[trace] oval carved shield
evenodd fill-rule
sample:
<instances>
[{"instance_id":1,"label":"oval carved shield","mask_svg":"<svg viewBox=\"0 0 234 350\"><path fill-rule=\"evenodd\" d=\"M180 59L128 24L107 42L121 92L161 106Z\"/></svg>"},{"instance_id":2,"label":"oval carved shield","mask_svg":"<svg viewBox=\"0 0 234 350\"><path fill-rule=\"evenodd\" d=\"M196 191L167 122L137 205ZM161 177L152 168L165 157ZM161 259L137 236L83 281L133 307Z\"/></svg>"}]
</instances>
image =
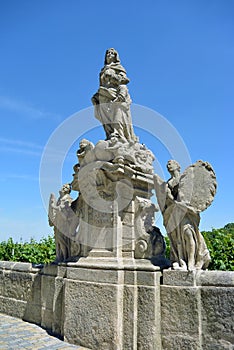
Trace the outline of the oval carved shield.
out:
<instances>
[{"instance_id":1,"label":"oval carved shield","mask_svg":"<svg viewBox=\"0 0 234 350\"><path fill-rule=\"evenodd\" d=\"M189 204L196 210L200 212L204 211L208 206L210 206L214 198L216 191L217 185L215 173L211 165L207 162L200 160L195 163L187 168L181 176L179 184L178 193L178 200L185 202Z\"/></svg>"}]
</instances>

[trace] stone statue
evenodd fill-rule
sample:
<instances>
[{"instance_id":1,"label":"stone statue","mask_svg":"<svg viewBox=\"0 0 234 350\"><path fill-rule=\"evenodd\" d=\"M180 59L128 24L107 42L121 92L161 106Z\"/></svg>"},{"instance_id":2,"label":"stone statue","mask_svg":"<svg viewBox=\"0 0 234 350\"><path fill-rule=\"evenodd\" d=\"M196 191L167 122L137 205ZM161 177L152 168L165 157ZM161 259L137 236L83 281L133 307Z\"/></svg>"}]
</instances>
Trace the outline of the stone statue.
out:
<instances>
[{"instance_id":1,"label":"stone statue","mask_svg":"<svg viewBox=\"0 0 234 350\"><path fill-rule=\"evenodd\" d=\"M49 204L49 225L54 227L54 231L56 248L56 262L64 261L71 257L71 238L74 234L78 223L78 220L71 208L71 205L73 200L70 195L71 189L70 184L64 184L59 192L60 195L57 201L54 194L51 194Z\"/></svg>"},{"instance_id":2,"label":"stone statue","mask_svg":"<svg viewBox=\"0 0 234 350\"><path fill-rule=\"evenodd\" d=\"M143 258L150 259L154 262L159 262L160 259L160 265L164 266L168 265L164 256L166 247L163 235L161 233L159 228L153 225L154 221L154 213L158 211L158 207L149 200L144 198L136 197L135 202L135 231L138 238L136 241L135 250L134 254L135 258Z\"/></svg>"},{"instance_id":3,"label":"stone statue","mask_svg":"<svg viewBox=\"0 0 234 350\"><path fill-rule=\"evenodd\" d=\"M200 212L206 209L212 202L216 191L216 180L214 172L210 164L202 161L198 161L194 164L186 169L184 173L180 176L180 165L174 160L169 160L167 164L167 168L171 176L169 180L165 183L158 175L154 175L154 181L157 198L160 209L163 215L163 220L171 245L171 261L173 269L182 269L186 270L203 269L207 268L211 259L203 237L199 230Z\"/></svg>"},{"instance_id":4,"label":"stone statue","mask_svg":"<svg viewBox=\"0 0 234 350\"><path fill-rule=\"evenodd\" d=\"M57 261L69 261L78 258L92 256L114 257L119 256L144 260L143 264L149 264L152 257L157 264L160 258L160 267L165 248L164 240L159 230L153 224L153 219L156 208L150 199L153 194L153 167L154 155L145 145L140 143L133 130L130 109L131 100L128 91L127 85L129 81L125 70L120 63L119 56L116 50L112 48L106 51L104 66L100 73L100 87L92 99L94 105L95 117L100 120L106 133L106 139L98 141L96 145L85 139L80 140L77 152L77 162L73 167L73 179L70 185L63 185L58 201L52 193L49 208L49 222L54 228L57 256ZM77 198L73 201L70 195L71 189L78 192Z\"/></svg>"},{"instance_id":5,"label":"stone statue","mask_svg":"<svg viewBox=\"0 0 234 350\"><path fill-rule=\"evenodd\" d=\"M123 67L120 63L119 55L115 49L111 48L106 51L104 66L100 73L99 81L100 85L98 91L92 98L92 102L95 107L95 116L102 124L106 134L106 138L109 139L113 133L118 133L119 137L122 139L135 142L137 139L134 133L132 123L130 108L131 100L127 86L129 80Z\"/></svg>"},{"instance_id":6,"label":"stone statue","mask_svg":"<svg viewBox=\"0 0 234 350\"><path fill-rule=\"evenodd\" d=\"M90 152L94 147L93 143L85 139L82 139L79 144L80 147L77 152L77 156L79 161L80 166L82 166L83 162L87 163L93 160L93 159L89 157L90 153Z\"/></svg>"}]
</instances>

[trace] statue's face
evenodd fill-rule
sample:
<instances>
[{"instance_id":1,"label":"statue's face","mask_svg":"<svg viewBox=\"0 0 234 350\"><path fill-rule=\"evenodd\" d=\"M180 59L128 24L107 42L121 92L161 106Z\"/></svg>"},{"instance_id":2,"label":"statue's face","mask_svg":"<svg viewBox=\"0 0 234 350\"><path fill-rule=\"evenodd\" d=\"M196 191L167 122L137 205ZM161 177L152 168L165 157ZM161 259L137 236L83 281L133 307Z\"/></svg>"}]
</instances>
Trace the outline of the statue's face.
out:
<instances>
[{"instance_id":1,"label":"statue's face","mask_svg":"<svg viewBox=\"0 0 234 350\"><path fill-rule=\"evenodd\" d=\"M175 171L175 170L179 169L179 167L177 162L173 160L169 160L167 164L167 168L169 172Z\"/></svg>"},{"instance_id":2,"label":"statue's face","mask_svg":"<svg viewBox=\"0 0 234 350\"><path fill-rule=\"evenodd\" d=\"M86 145L87 147L87 142L85 140L81 140L79 144L80 145L80 149L85 149Z\"/></svg>"},{"instance_id":3,"label":"statue's face","mask_svg":"<svg viewBox=\"0 0 234 350\"><path fill-rule=\"evenodd\" d=\"M112 136L110 139L110 143L111 145L115 145L118 141L118 137L116 136Z\"/></svg>"},{"instance_id":4,"label":"statue's face","mask_svg":"<svg viewBox=\"0 0 234 350\"><path fill-rule=\"evenodd\" d=\"M66 194L70 193L70 187L66 185L65 184L62 188L62 193Z\"/></svg>"},{"instance_id":5,"label":"statue's face","mask_svg":"<svg viewBox=\"0 0 234 350\"><path fill-rule=\"evenodd\" d=\"M108 64L115 61L115 51L112 49L111 49L107 51L106 56L106 61Z\"/></svg>"}]
</instances>

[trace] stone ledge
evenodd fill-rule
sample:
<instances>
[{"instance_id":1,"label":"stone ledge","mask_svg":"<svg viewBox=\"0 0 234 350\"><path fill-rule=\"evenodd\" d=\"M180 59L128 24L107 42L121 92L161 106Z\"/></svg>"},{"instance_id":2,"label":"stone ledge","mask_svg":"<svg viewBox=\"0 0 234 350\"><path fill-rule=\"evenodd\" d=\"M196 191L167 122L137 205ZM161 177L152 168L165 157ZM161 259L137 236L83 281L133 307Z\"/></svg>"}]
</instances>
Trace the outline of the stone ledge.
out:
<instances>
[{"instance_id":1,"label":"stone ledge","mask_svg":"<svg viewBox=\"0 0 234 350\"><path fill-rule=\"evenodd\" d=\"M31 263L24 262L20 262L4 261L0 261L0 269L13 270L21 272L29 272L36 273L40 271L40 269L38 268L33 267Z\"/></svg>"},{"instance_id":2,"label":"stone ledge","mask_svg":"<svg viewBox=\"0 0 234 350\"><path fill-rule=\"evenodd\" d=\"M199 271L196 276L196 281L197 285L202 286L209 286L222 287L226 287L231 286L229 287L234 287L234 271Z\"/></svg>"},{"instance_id":3,"label":"stone ledge","mask_svg":"<svg viewBox=\"0 0 234 350\"><path fill-rule=\"evenodd\" d=\"M174 286L188 286L192 287L199 286L214 286L227 287L227 286L234 287L234 271L190 271L168 270L163 270L163 285Z\"/></svg>"},{"instance_id":4,"label":"stone ledge","mask_svg":"<svg viewBox=\"0 0 234 350\"><path fill-rule=\"evenodd\" d=\"M69 267L78 268L83 267L88 268L108 270L114 270L147 271L160 271L160 267L158 266L154 266L150 261L150 260L143 259L125 258L119 258L121 259L108 257L104 258L87 257L85 258L81 258L76 262L69 262L65 264L61 263L61 266L65 266Z\"/></svg>"},{"instance_id":5,"label":"stone ledge","mask_svg":"<svg viewBox=\"0 0 234 350\"><path fill-rule=\"evenodd\" d=\"M162 285L175 286L192 286L192 287L196 286L196 278L195 276L196 272L194 271L190 272L190 271L168 270L163 270L163 281Z\"/></svg>"}]
</instances>

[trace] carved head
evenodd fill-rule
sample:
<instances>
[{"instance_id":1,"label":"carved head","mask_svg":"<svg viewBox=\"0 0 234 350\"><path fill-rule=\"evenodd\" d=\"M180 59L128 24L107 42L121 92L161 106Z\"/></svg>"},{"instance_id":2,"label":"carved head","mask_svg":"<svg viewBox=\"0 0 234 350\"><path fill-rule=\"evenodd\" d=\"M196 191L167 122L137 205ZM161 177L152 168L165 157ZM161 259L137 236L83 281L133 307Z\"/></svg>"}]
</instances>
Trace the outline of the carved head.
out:
<instances>
[{"instance_id":1,"label":"carved head","mask_svg":"<svg viewBox=\"0 0 234 350\"><path fill-rule=\"evenodd\" d=\"M82 139L79 144L80 148L78 151L78 153L82 153L80 152L84 151L90 150L94 147L92 143L86 139Z\"/></svg>"},{"instance_id":2,"label":"carved head","mask_svg":"<svg viewBox=\"0 0 234 350\"><path fill-rule=\"evenodd\" d=\"M116 63L120 63L120 61L118 53L114 48L111 48L107 50L106 49L105 58L104 64L106 65L111 63L112 62Z\"/></svg>"},{"instance_id":3,"label":"carved head","mask_svg":"<svg viewBox=\"0 0 234 350\"><path fill-rule=\"evenodd\" d=\"M71 185L69 184L64 184L59 192L60 194L61 195L70 194L71 190Z\"/></svg>"},{"instance_id":4,"label":"carved head","mask_svg":"<svg viewBox=\"0 0 234 350\"><path fill-rule=\"evenodd\" d=\"M177 170L180 172L180 170L181 168L179 163L175 160L169 160L167 164L167 168L169 173L171 173Z\"/></svg>"}]
</instances>

